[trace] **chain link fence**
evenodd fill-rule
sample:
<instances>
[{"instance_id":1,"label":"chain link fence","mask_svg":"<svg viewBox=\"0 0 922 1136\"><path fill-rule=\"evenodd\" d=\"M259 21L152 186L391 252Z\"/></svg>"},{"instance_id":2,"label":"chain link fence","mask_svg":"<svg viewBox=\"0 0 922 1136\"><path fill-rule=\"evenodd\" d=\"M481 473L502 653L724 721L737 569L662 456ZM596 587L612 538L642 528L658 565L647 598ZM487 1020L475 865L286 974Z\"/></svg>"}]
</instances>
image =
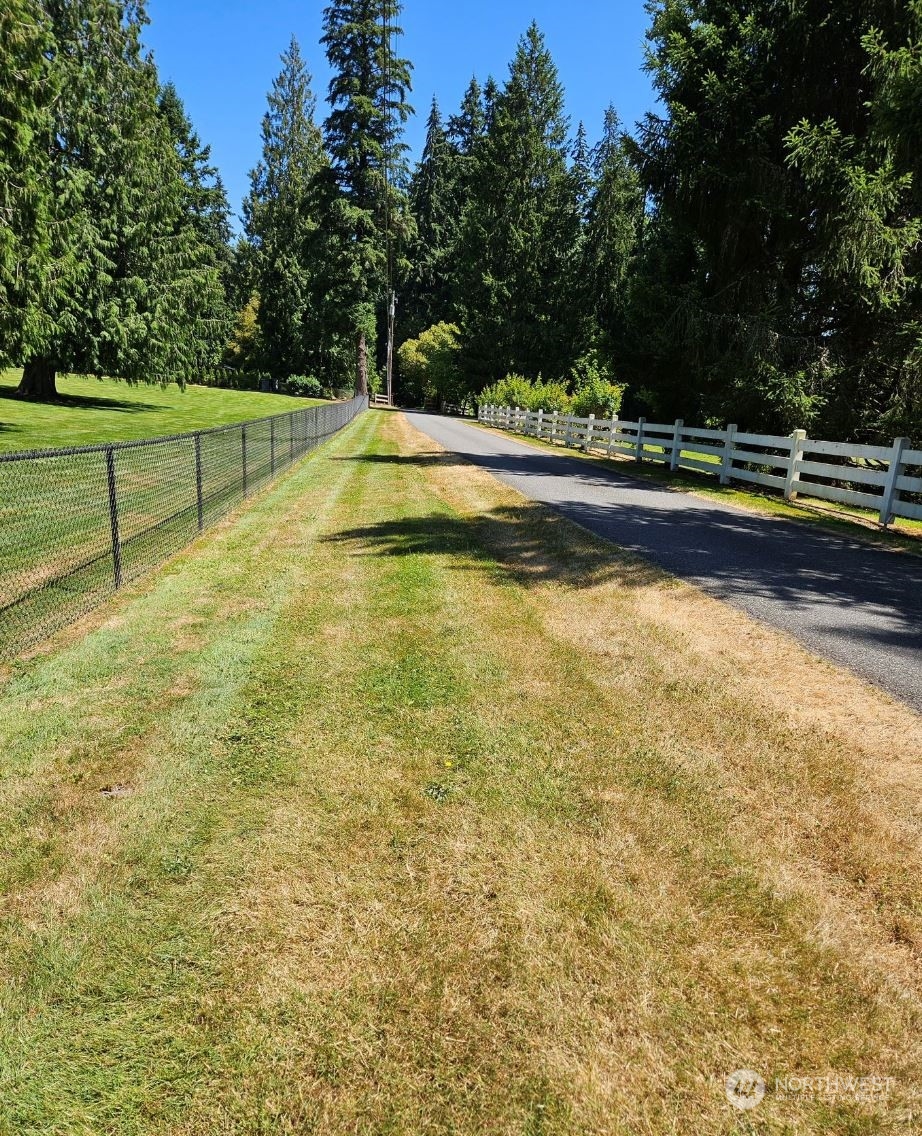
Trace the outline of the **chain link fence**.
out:
<instances>
[{"instance_id":1,"label":"chain link fence","mask_svg":"<svg viewBox=\"0 0 922 1136\"><path fill-rule=\"evenodd\" d=\"M350 401L316 406L279 416L188 434L149 440L0 455L0 659L8 659L94 608L131 580L159 564L352 420L369 405L365 396Z\"/></svg>"}]
</instances>

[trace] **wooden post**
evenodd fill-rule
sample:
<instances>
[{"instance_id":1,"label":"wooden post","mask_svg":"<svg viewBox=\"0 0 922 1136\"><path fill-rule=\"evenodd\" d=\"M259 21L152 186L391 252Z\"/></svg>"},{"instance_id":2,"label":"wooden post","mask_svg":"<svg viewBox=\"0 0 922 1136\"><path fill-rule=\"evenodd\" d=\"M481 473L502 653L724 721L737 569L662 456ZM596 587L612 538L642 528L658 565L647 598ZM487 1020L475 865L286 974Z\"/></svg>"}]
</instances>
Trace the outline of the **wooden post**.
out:
<instances>
[{"instance_id":1,"label":"wooden post","mask_svg":"<svg viewBox=\"0 0 922 1136\"><path fill-rule=\"evenodd\" d=\"M805 430L795 430L791 436L791 444L790 463L786 478L784 494L785 500L792 501L796 500L797 465L801 458L804 451L804 445L807 435Z\"/></svg>"},{"instance_id":2,"label":"wooden post","mask_svg":"<svg viewBox=\"0 0 922 1136\"><path fill-rule=\"evenodd\" d=\"M537 415L536 436L538 439L542 439L543 429L543 417L544 413L543 408L538 410Z\"/></svg>"},{"instance_id":3,"label":"wooden post","mask_svg":"<svg viewBox=\"0 0 922 1136\"><path fill-rule=\"evenodd\" d=\"M732 471L732 459L735 442L735 435L738 429L736 424L731 424L727 428L724 444L724 451L719 480L721 485L726 485L730 483Z\"/></svg>"},{"instance_id":4,"label":"wooden post","mask_svg":"<svg viewBox=\"0 0 922 1136\"><path fill-rule=\"evenodd\" d=\"M879 523L886 528L893 520L893 508L898 496L897 483L902 465L903 454L909 443L908 438L900 437L895 439L889 461L889 466L881 506Z\"/></svg>"},{"instance_id":5,"label":"wooden post","mask_svg":"<svg viewBox=\"0 0 922 1136\"><path fill-rule=\"evenodd\" d=\"M638 422L638 429L636 441L636 459L638 463L642 463L644 450L644 436L646 421L645 417L641 417Z\"/></svg>"},{"instance_id":6,"label":"wooden post","mask_svg":"<svg viewBox=\"0 0 922 1136\"><path fill-rule=\"evenodd\" d=\"M569 448L572 444L573 416L572 414L566 416L565 446Z\"/></svg>"},{"instance_id":7,"label":"wooden post","mask_svg":"<svg viewBox=\"0 0 922 1136\"><path fill-rule=\"evenodd\" d=\"M684 426L684 420L678 419L675 423L673 443L670 462L670 469L673 473L678 470L680 465L682 448L682 434Z\"/></svg>"},{"instance_id":8,"label":"wooden post","mask_svg":"<svg viewBox=\"0 0 922 1136\"><path fill-rule=\"evenodd\" d=\"M583 452L588 453L591 445L595 422L595 416L594 413L589 415L589 421L587 425L586 432L584 437Z\"/></svg>"},{"instance_id":9,"label":"wooden post","mask_svg":"<svg viewBox=\"0 0 922 1136\"><path fill-rule=\"evenodd\" d=\"M607 456L611 457L616 438L616 434L618 423L617 415L613 415L609 427L609 439L607 449Z\"/></svg>"},{"instance_id":10,"label":"wooden post","mask_svg":"<svg viewBox=\"0 0 922 1136\"><path fill-rule=\"evenodd\" d=\"M552 419L550 433L550 438L551 444L555 444L557 432L558 411L554 410L552 413Z\"/></svg>"}]
</instances>

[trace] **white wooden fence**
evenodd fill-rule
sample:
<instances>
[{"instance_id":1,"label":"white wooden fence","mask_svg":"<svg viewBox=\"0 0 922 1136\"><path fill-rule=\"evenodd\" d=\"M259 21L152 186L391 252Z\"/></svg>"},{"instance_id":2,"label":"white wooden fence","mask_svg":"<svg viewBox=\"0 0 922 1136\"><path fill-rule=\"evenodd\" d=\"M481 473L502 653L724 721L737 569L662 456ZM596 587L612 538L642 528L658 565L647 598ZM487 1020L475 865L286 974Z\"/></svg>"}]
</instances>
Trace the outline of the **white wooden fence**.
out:
<instances>
[{"instance_id":1,"label":"white wooden fence","mask_svg":"<svg viewBox=\"0 0 922 1136\"><path fill-rule=\"evenodd\" d=\"M667 465L671 470L690 469L717 476L722 484L741 481L776 489L788 500L810 496L876 511L883 526L900 517L922 521L922 449L912 450L908 439L898 437L890 447L813 440L800 430L787 437L740 432L734 424L723 430L689 427L679 420L672 424L577 417L550 412L480 406L478 417L482 423L563 445Z\"/></svg>"}]
</instances>

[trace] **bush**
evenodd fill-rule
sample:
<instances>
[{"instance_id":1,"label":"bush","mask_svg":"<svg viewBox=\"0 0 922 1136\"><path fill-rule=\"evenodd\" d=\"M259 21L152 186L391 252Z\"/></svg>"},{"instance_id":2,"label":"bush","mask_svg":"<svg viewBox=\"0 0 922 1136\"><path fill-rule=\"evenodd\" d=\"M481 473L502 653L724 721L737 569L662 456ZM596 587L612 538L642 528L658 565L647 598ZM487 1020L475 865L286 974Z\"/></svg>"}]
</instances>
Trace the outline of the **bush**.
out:
<instances>
[{"instance_id":1,"label":"bush","mask_svg":"<svg viewBox=\"0 0 922 1136\"><path fill-rule=\"evenodd\" d=\"M285 384L285 393L292 395L303 397L318 398L323 397L324 392L322 383L315 376L307 376L297 375L289 377Z\"/></svg>"},{"instance_id":2,"label":"bush","mask_svg":"<svg viewBox=\"0 0 922 1136\"><path fill-rule=\"evenodd\" d=\"M613 383L598 375L576 392L572 400L572 413L578 417L587 417L592 414L599 418L611 418L617 416L620 411L625 390L625 385Z\"/></svg>"},{"instance_id":3,"label":"bush","mask_svg":"<svg viewBox=\"0 0 922 1136\"><path fill-rule=\"evenodd\" d=\"M557 382L544 382L541 378L533 382L521 376L510 375L482 391L479 400L481 404L502 407L518 407L524 410L568 413L570 405L570 397L564 384Z\"/></svg>"},{"instance_id":4,"label":"bush","mask_svg":"<svg viewBox=\"0 0 922 1136\"><path fill-rule=\"evenodd\" d=\"M612 381L611 373L601 361L596 351L591 351L576 362L573 368L573 385L575 391L572 402L572 413L578 417L587 417L591 415L604 418L614 418L620 411L626 386Z\"/></svg>"}]
</instances>

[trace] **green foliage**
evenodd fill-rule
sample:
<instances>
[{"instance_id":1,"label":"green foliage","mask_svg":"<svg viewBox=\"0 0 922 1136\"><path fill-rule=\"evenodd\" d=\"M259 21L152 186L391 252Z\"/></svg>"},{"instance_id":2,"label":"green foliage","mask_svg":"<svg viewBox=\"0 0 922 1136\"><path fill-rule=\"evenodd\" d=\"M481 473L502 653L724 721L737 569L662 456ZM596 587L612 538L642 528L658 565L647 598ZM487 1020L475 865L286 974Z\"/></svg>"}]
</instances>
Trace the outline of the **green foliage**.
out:
<instances>
[{"instance_id":1,"label":"green foliage","mask_svg":"<svg viewBox=\"0 0 922 1136\"><path fill-rule=\"evenodd\" d=\"M288 378L285 383L285 393L300 397L321 398L324 394L323 385L319 379L313 376L293 375Z\"/></svg>"},{"instance_id":2,"label":"green foliage","mask_svg":"<svg viewBox=\"0 0 922 1136\"><path fill-rule=\"evenodd\" d=\"M324 319L327 333L352 336L357 356L356 390L363 394L368 388L369 368L367 342L375 336L375 306L384 299L390 269L398 270L399 250L411 232L405 195L399 187L406 175L402 129L412 110L406 99L411 86L409 61L399 57L393 47L402 32L397 22L403 5L397 0L337 0L325 9L323 42L333 74L327 98L332 108L323 128L332 167L320 182L322 222L315 253L328 275Z\"/></svg>"},{"instance_id":3,"label":"green foliage","mask_svg":"<svg viewBox=\"0 0 922 1136\"><path fill-rule=\"evenodd\" d=\"M533 24L521 41L502 92L490 92L485 113L488 131L476 148L464 226L458 254L458 303L465 365L473 383L481 387L511 371L535 378L541 371L562 376L581 349L580 320L574 306L579 240L579 216L574 182L569 170L563 92L557 72L539 29Z\"/></svg>"},{"instance_id":4,"label":"green foliage","mask_svg":"<svg viewBox=\"0 0 922 1136\"><path fill-rule=\"evenodd\" d=\"M103 373L132 380L162 381L195 379L220 356L222 333L205 330L225 318L220 271L204 247L193 198L169 116L160 110L160 84L152 60L141 52L140 31L145 19L143 3L124 5L113 0L70 0L63 4L41 5L18 1L4 5L0 36L16 67L4 67L0 90L5 162L13 166L5 190L14 224L0 240L0 283L3 289L0 322L0 356L25 364L21 393L26 397L54 397L54 374L60 370Z\"/></svg>"},{"instance_id":5,"label":"green foliage","mask_svg":"<svg viewBox=\"0 0 922 1136\"><path fill-rule=\"evenodd\" d=\"M398 362L401 375L407 385L409 394L418 393L423 400L435 400L441 405L448 403L459 404L464 402L469 394L459 362L459 329L455 324L441 323L430 327L416 339L405 341L398 350Z\"/></svg>"},{"instance_id":6,"label":"green foliage","mask_svg":"<svg viewBox=\"0 0 922 1136\"><path fill-rule=\"evenodd\" d=\"M625 389L625 385L612 382L610 375L601 362L597 352L592 352L576 362L573 371L573 383L575 392L571 400L571 412L580 417L586 417L591 414L597 417L612 418L620 412Z\"/></svg>"},{"instance_id":7,"label":"green foliage","mask_svg":"<svg viewBox=\"0 0 922 1136\"><path fill-rule=\"evenodd\" d=\"M249 247L251 284L259 293L260 366L278 378L322 369L319 347L323 283L310 254L311 241L319 225L315 181L327 165L320 131L314 122L315 102L309 75L295 38L282 57L282 68L268 96L268 108L262 122L262 157L251 175L251 190L243 208Z\"/></svg>"},{"instance_id":8,"label":"green foliage","mask_svg":"<svg viewBox=\"0 0 922 1136\"><path fill-rule=\"evenodd\" d=\"M510 374L503 379L485 388L479 395L480 404L516 407L533 411L542 410L549 412L570 413L572 401L564 384L559 382L545 382L540 377L536 380L530 380L524 377Z\"/></svg>"}]
</instances>

